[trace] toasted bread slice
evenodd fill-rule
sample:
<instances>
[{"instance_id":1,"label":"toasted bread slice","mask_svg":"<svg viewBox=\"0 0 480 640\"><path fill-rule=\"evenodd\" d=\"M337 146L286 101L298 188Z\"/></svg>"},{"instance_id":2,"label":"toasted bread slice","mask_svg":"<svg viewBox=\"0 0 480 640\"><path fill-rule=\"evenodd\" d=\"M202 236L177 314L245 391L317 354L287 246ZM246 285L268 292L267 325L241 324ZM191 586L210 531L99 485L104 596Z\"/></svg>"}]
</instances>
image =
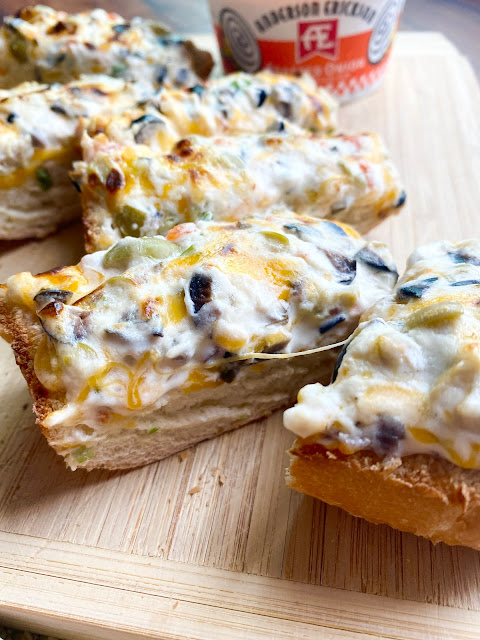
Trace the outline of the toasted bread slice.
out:
<instances>
[{"instance_id":1,"label":"toasted bread slice","mask_svg":"<svg viewBox=\"0 0 480 640\"><path fill-rule=\"evenodd\" d=\"M298 439L290 452L291 461L286 484L291 488L342 508L375 524L386 523L395 528L451 545L462 545L480 550L480 471L462 468L444 459L424 454L419 454L386 460L370 451L346 455L337 450L330 450L317 443L310 443Z\"/></svg>"},{"instance_id":2,"label":"toasted bread slice","mask_svg":"<svg viewBox=\"0 0 480 640\"><path fill-rule=\"evenodd\" d=\"M309 75L299 77L262 71L255 74L239 72L213 79L189 89L172 89L160 91L134 108L115 115L103 115L92 118L86 123L88 134L92 137L100 133L113 142L146 144L152 150L168 153L180 139L193 134L205 136L222 135L238 135L244 133L265 134L284 130L299 133L306 132L328 134L333 132L336 126L337 103L324 88L318 87Z\"/></svg>"},{"instance_id":3,"label":"toasted bread slice","mask_svg":"<svg viewBox=\"0 0 480 640\"><path fill-rule=\"evenodd\" d=\"M163 86L191 86L208 77L214 64L211 54L196 48L194 44L169 35L169 30L162 23L140 18L134 18L128 21L115 13L109 13L101 9L71 14L42 5L23 8L14 16L7 16L0 30L0 88L10 88L23 81L56 82L65 83L77 79L84 74L101 73L126 80L141 83L152 91Z\"/></svg>"},{"instance_id":4,"label":"toasted bread slice","mask_svg":"<svg viewBox=\"0 0 480 640\"><path fill-rule=\"evenodd\" d=\"M60 226L81 215L81 203L69 177L72 163L81 157L77 132L81 118L101 113L113 113L136 104L144 95L138 87L119 79L97 75L84 77L65 85L45 85L34 82L20 84L13 89L0 92L0 239L13 240L36 237L41 238L54 231Z\"/></svg>"},{"instance_id":5,"label":"toasted bread slice","mask_svg":"<svg viewBox=\"0 0 480 640\"><path fill-rule=\"evenodd\" d=\"M450 544L463 544L480 549L480 303L480 241L471 240L456 243L437 242L420 248L409 258L405 272L390 295L381 299L362 315L361 323L340 353L331 386L310 385L300 391L297 405L285 412L284 424L299 436L293 447L288 483L291 487L343 507L355 515Z\"/></svg>"},{"instance_id":6,"label":"toasted bread slice","mask_svg":"<svg viewBox=\"0 0 480 640\"><path fill-rule=\"evenodd\" d=\"M203 222L173 228L167 238L126 238L107 251L86 256L77 267L66 267L36 276L26 273L11 277L0 291L0 321L3 336L9 340L33 396L38 420L48 441L71 468L127 468L151 462L198 442L266 415L292 402L299 387L306 383L329 378L336 354L329 346L346 338L357 324L360 312L394 285L397 275L387 248L377 243L368 243L351 229L335 223L285 214L264 219L247 219L238 224ZM364 262L365 250L377 258L376 267ZM323 350L305 354L310 348Z\"/></svg>"},{"instance_id":7,"label":"toasted bread slice","mask_svg":"<svg viewBox=\"0 0 480 640\"><path fill-rule=\"evenodd\" d=\"M396 170L378 136L374 134L322 137L309 134L282 134L201 137L193 136L181 140L168 155L141 144L115 143L102 134L92 137L85 134L82 141L84 161L76 163L72 178L81 190L87 251L102 250L126 235L147 236L166 233L173 225L208 216L215 220L237 221L255 210L259 215L275 206L285 205L299 213L351 224L363 234L390 215L398 212L405 201L405 195Z\"/></svg>"}]
</instances>

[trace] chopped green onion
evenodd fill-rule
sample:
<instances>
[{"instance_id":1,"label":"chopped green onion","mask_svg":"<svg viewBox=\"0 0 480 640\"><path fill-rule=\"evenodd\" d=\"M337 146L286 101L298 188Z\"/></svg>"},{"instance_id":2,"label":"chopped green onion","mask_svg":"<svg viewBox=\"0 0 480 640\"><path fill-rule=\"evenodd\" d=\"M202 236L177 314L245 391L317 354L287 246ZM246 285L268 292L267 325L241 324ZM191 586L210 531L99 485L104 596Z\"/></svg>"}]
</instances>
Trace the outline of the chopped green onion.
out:
<instances>
[{"instance_id":1,"label":"chopped green onion","mask_svg":"<svg viewBox=\"0 0 480 640\"><path fill-rule=\"evenodd\" d=\"M152 428L148 431L148 433L149 435L154 433L158 431L158 427L154 427Z\"/></svg>"},{"instance_id":2,"label":"chopped green onion","mask_svg":"<svg viewBox=\"0 0 480 640\"><path fill-rule=\"evenodd\" d=\"M90 448L85 445L81 445L72 451L72 456L77 463L81 464L94 457L95 455L94 451Z\"/></svg>"},{"instance_id":3,"label":"chopped green onion","mask_svg":"<svg viewBox=\"0 0 480 640\"><path fill-rule=\"evenodd\" d=\"M122 77L125 73L127 68L125 64L118 63L120 64L114 64L112 67L111 71L111 75L116 78Z\"/></svg>"},{"instance_id":4,"label":"chopped green onion","mask_svg":"<svg viewBox=\"0 0 480 640\"><path fill-rule=\"evenodd\" d=\"M143 257L147 257L156 260L165 259L175 252L176 246L165 239L160 237L150 237L134 238L130 237L121 240L112 247L105 255L103 261L104 268L125 270L129 267L131 262Z\"/></svg>"},{"instance_id":5,"label":"chopped green onion","mask_svg":"<svg viewBox=\"0 0 480 640\"><path fill-rule=\"evenodd\" d=\"M49 171L44 167L39 167L35 172L35 176L38 183L42 191L46 191L50 189L53 185L53 180L51 175Z\"/></svg>"},{"instance_id":6,"label":"chopped green onion","mask_svg":"<svg viewBox=\"0 0 480 640\"><path fill-rule=\"evenodd\" d=\"M192 255L196 250L194 245L190 245L184 252L180 254L180 257Z\"/></svg>"},{"instance_id":7,"label":"chopped green onion","mask_svg":"<svg viewBox=\"0 0 480 640\"><path fill-rule=\"evenodd\" d=\"M200 219L206 221L210 221L213 219L213 215L212 213L207 211L208 212L204 212Z\"/></svg>"}]
</instances>

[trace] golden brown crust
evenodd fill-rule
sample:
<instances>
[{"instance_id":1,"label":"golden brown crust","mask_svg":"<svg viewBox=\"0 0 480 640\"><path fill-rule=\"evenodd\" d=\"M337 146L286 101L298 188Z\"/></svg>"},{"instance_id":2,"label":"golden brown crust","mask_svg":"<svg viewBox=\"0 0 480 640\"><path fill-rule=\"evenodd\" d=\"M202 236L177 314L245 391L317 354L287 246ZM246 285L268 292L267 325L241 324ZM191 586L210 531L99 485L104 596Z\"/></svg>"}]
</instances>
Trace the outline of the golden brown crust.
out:
<instances>
[{"instance_id":1,"label":"golden brown crust","mask_svg":"<svg viewBox=\"0 0 480 640\"><path fill-rule=\"evenodd\" d=\"M95 239L97 232L97 225L94 221L95 217L90 215L89 204L82 197L82 220L84 240L85 250L87 254L95 252L98 248L95 243Z\"/></svg>"},{"instance_id":2,"label":"golden brown crust","mask_svg":"<svg viewBox=\"0 0 480 640\"><path fill-rule=\"evenodd\" d=\"M4 284L0 289L0 323L2 335L11 345L17 363L28 385L29 391L34 401L34 411L37 417L37 423L41 425L42 420L50 413L64 404L64 397L49 391L42 385L36 375L34 367L34 357L43 333L37 321L28 310L17 307L12 307L6 300L6 288Z\"/></svg>"},{"instance_id":3,"label":"golden brown crust","mask_svg":"<svg viewBox=\"0 0 480 640\"><path fill-rule=\"evenodd\" d=\"M384 462L371 452L359 452L349 455L327 450L322 446L307 440L297 439L290 453L292 457L287 482L289 487L340 507L355 515L377 524L384 523L398 529L429 538L435 542L444 542L451 545L464 545L480 550L480 471L461 468L442 458L419 454Z\"/></svg>"}]
</instances>

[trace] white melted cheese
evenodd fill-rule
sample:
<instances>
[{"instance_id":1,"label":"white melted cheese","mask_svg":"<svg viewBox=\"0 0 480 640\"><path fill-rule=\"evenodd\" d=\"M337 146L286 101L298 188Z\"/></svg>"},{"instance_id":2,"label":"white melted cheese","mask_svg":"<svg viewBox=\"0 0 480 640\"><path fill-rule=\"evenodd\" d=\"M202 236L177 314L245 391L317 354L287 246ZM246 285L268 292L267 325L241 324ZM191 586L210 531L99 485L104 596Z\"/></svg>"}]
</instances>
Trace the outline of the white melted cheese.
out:
<instances>
[{"instance_id":1,"label":"white melted cheese","mask_svg":"<svg viewBox=\"0 0 480 640\"><path fill-rule=\"evenodd\" d=\"M17 17L6 17L0 32L0 52L4 53L0 60L0 86L6 87L13 86L20 80L37 80L41 82L68 82L86 73L101 73L140 83L152 90L161 86L191 86L201 80L195 71L193 59L200 59L207 76L211 66L211 57L167 33L168 29L159 22L138 18L128 21L117 14L98 9L88 12L70 14L40 5L23 9Z\"/></svg>"},{"instance_id":2,"label":"white melted cheese","mask_svg":"<svg viewBox=\"0 0 480 640\"><path fill-rule=\"evenodd\" d=\"M375 222L393 212L401 199L402 191L397 172L377 135L316 137L312 135L277 134L260 136L246 135L207 138L194 135L179 142L169 155L157 153L145 145L122 145L84 135L83 148L85 162L75 164L75 178L80 184L89 227L95 229L94 246L104 248L124 235L153 235L164 232L174 224L201 218L205 213L217 220L238 220L253 211L261 213L281 203L300 213L333 218L364 213ZM120 178L117 190L109 187L112 171Z\"/></svg>"},{"instance_id":3,"label":"white melted cheese","mask_svg":"<svg viewBox=\"0 0 480 640\"><path fill-rule=\"evenodd\" d=\"M235 376L238 367L250 364L235 359L251 353L268 352L292 353L339 342L351 333L364 309L392 288L397 276L390 254L384 245L365 241L348 228L330 222L295 216L287 211L264 220L249 219L237 225L200 222L173 228L167 238L124 239L109 251L87 255L76 268L35 277L23 273L8 280L9 300L36 309L46 335L36 354L35 369L40 381L50 390L64 390L67 404L45 418L46 427L62 424L110 427L138 411L147 413L163 405L167 391L181 388L187 393L201 387L222 385L225 374ZM159 251L171 255L159 259Z\"/></svg>"},{"instance_id":4,"label":"white melted cheese","mask_svg":"<svg viewBox=\"0 0 480 640\"><path fill-rule=\"evenodd\" d=\"M163 89L139 108L114 117L93 119L89 125L89 133L93 136L98 129L110 139L119 142L142 143L157 151L168 152L179 139L192 134L211 136L217 134L264 133L284 130L299 133L305 130L313 132L331 132L335 129L337 105L333 98L322 88L316 86L311 77L306 75L300 78L263 71L255 74L250 74L239 72L215 79L189 90Z\"/></svg>"},{"instance_id":5,"label":"white melted cheese","mask_svg":"<svg viewBox=\"0 0 480 640\"><path fill-rule=\"evenodd\" d=\"M330 448L337 448L346 453L364 449L374 451L381 456L405 456L417 453L437 454L464 468L480 468L480 241L472 240L456 243L440 242L420 247L409 259L406 270L391 295L382 299L362 315L361 323L342 356L337 378L331 386L309 385L300 391L298 404L284 413L285 426L303 438L312 438Z\"/></svg>"},{"instance_id":6,"label":"white melted cheese","mask_svg":"<svg viewBox=\"0 0 480 640\"><path fill-rule=\"evenodd\" d=\"M140 87L106 76L85 76L66 85L43 85L36 83L24 83L11 90L0 92L0 131L2 144L0 146L0 176L9 174L17 169L59 157L62 161L64 155L73 152L80 117L90 117L97 114L119 111L134 104L145 97Z\"/></svg>"}]
</instances>

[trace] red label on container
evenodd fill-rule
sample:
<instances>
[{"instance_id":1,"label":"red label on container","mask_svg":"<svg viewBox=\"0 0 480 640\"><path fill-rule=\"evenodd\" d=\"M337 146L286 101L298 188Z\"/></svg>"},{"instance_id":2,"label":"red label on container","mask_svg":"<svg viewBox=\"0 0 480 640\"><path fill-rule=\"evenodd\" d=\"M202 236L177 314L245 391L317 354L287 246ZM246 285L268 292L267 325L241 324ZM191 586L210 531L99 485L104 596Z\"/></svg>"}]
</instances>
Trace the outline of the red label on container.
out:
<instances>
[{"instance_id":1,"label":"red label on container","mask_svg":"<svg viewBox=\"0 0 480 640\"><path fill-rule=\"evenodd\" d=\"M317 55L330 59L336 59L338 55L338 19L332 20L301 22L298 23L298 30L296 58L296 62L302 62L311 58Z\"/></svg>"},{"instance_id":2,"label":"red label on container","mask_svg":"<svg viewBox=\"0 0 480 640\"><path fill-rule=\"evenodd\" d=\"M238 0L233 6L233 0L210 0L225 69L229 71L236 69L252 72L265 68L285 73L309 72L318 83L324 86L341 99L348 99L371 89L380 81L385 69L403 5L403 0L365 0L361 2L339 2L331 0L315 0L290 5L278 0Z\"/></svg>"}]
</instances>

